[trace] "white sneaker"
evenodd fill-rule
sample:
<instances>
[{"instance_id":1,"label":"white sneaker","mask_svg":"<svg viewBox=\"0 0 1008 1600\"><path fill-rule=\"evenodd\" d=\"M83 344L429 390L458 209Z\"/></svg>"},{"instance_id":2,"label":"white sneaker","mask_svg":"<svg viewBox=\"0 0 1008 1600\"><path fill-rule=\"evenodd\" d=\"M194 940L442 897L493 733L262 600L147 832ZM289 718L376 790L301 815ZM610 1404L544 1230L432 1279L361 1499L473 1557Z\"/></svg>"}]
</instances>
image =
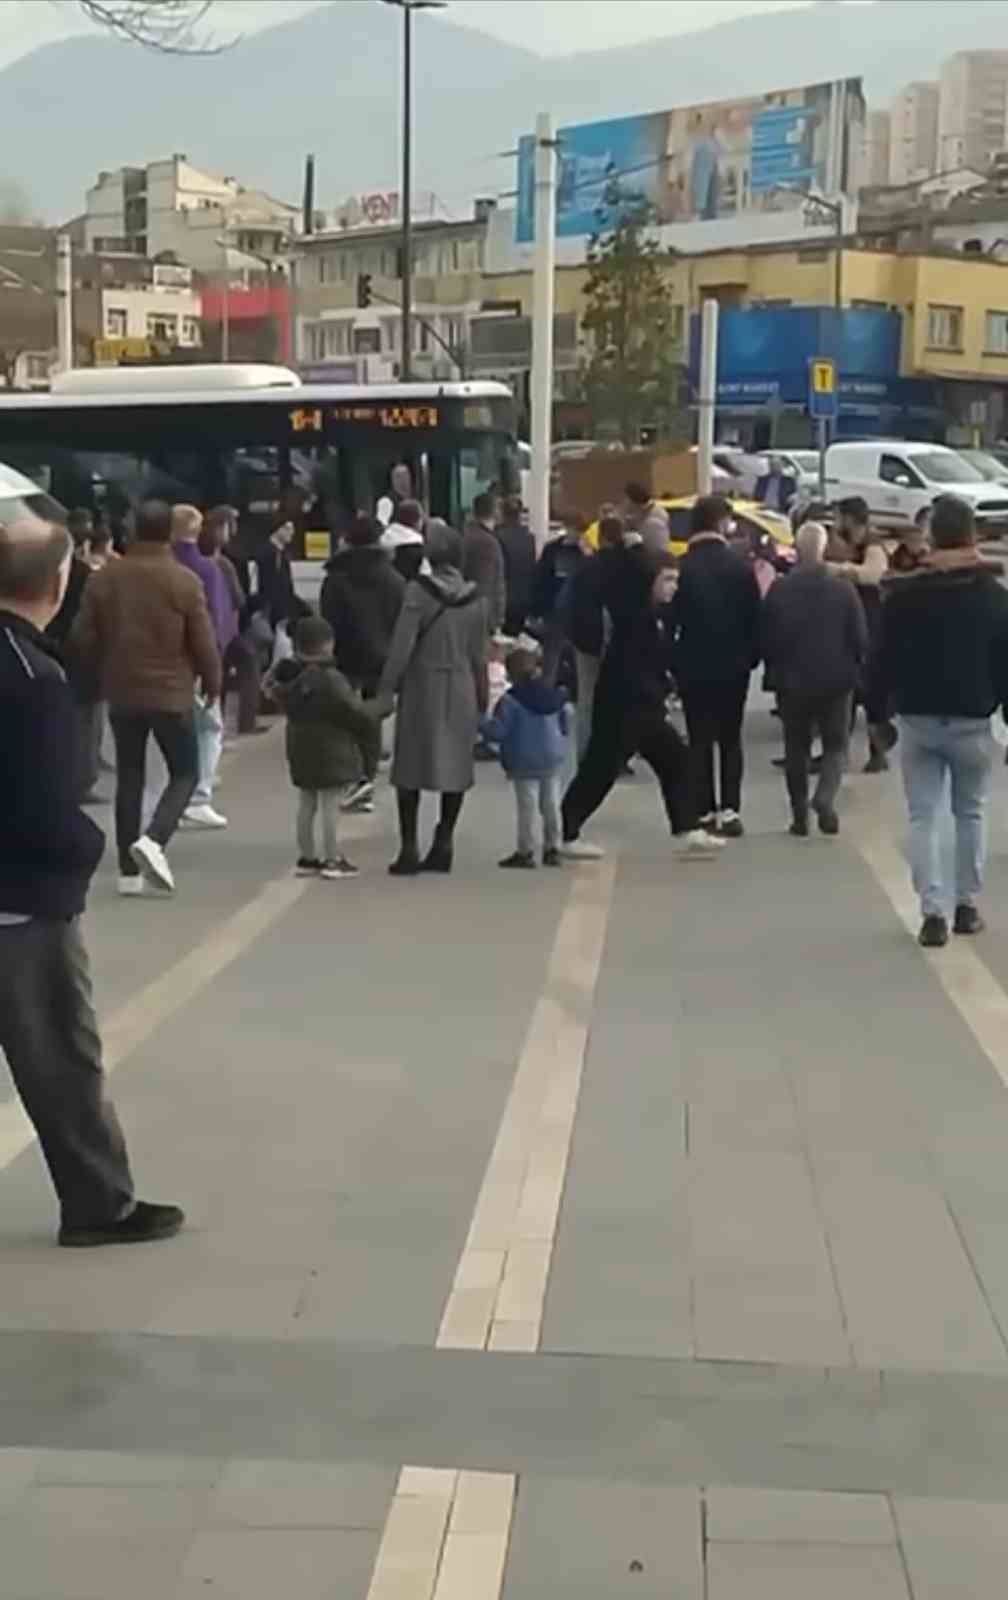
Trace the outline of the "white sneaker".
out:
<instances>
[{"instance_id":1,"label":"white sneaker","mask_svg":"<svg viewBox=\"0 0 1008 1600\"><path fill-rule=\"evenodd\" d=\"M718 857L725 848L725 840L713 835L699 828L673 839L673 846L676 856L685 860L710 860Z\"/></svg>"},{"instance_id":2,"label":"white sneaker","mask_svg":"<svg viewBox=\"0 0 1008 1600\"><path fill-rule=\"evenodd\" d=\"M130 854L143 873L159 888L171 894L175 889L175 881L170 867L161 846L147 836L143 836L130 847Z\"/></svg>"},{"instance_id":3,"label":"white sneaker","mask_svg":"<svg viewBox=\"0 0 1008 1600\"><path fill-rule=\"evenodd\" d=\"M586 862L604 860L605 853L601 848L581 838L577 839L566 843L561 846L561 855L568 860Z\"/></svg>"},{"instance_id":4,"label":"white sneaker","mask_svg":"<svg viewBox=\"0 0 1008 1600\"><path fill-rule=\"evenodd\" d=\"M146 882L142 874L134 875L120 875L117 884L117 891L120 897L142 897L146 891Z\"/></svg>"},{"instance_id":5,"label":"white sneaker","mask_svg":"<svg viewBox=\"0 0 1008 1600\"><path fill-rule=\"evenodd\" d=\"M183 815L182 822L184 826L206 830L219 830L228 827L228 819L218 812L209 803L188 807Z\"/></svg>"},{"instance_id":6,"label":"white sneaker","mask_svg":"<svg viewBox=\"0 0 1008 1600\"><path fill-rule=\"evenodd\" d=\"M341 808L345 813L358 809L363 803L372 799L374 792L374 781L362 779L348 787L341 799Z\"/></svg>"}]
</instances>

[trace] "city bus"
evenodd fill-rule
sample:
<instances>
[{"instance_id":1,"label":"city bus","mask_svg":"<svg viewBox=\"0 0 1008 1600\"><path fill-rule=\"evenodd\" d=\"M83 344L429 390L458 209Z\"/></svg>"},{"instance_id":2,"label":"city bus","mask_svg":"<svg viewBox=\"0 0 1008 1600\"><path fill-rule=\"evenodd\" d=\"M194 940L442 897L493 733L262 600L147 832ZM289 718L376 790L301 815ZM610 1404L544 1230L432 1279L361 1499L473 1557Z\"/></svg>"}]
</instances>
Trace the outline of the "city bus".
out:
<instances>
[{"instance_id":1,"label":"city bus","mask_svg":"<svg viewBox=\"0 0 1008 1600\"><path fill-rule=\"evenodd\" d=\"M487 488L516 493L520 482L513 396L506 386L493 382L419 383L383 387L303 384L293 370L279 367L223 365L155 368L80 369L54 378L52 393L0 395L0 458L65 506L104 512L118 534L138 502L150 496L204 507L227 503L238 508L241 551L250 554L281 520L295 523L295 557L321 557L357 512L374 513L397 465L409 468L416 497L435 515L460 528L477 494Z\"/></svg>"}]
</instances>

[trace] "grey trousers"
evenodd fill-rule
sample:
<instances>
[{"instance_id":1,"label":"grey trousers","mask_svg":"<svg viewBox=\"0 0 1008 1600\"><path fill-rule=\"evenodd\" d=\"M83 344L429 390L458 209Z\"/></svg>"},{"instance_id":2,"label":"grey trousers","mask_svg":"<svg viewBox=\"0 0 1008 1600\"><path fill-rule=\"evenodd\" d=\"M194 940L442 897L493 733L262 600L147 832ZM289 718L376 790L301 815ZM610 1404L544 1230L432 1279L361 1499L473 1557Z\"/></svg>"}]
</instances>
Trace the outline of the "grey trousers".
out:
<instances>
[{"instance_id":1,"label":"grey trousers","mask_svg":"<svg viewBox=\"0 0 1008 1600\"><path fill-rule=\"evenodd\" d=\"M299 854L303 860L334 860L340 855L339 834L343 789L322 790L301 790L297 822L297 839ZM321 813L322 843L322 856L318 856L316 845L316 816Z\"/></svg>"},{"instance_id":2,"label":"grey trousers","mask_svg":"<svg viewBox=\"0 0 1008 1600\"><path fill-rule=\"evenodd\" d=\"M780 696L785 742L786 781L793 814L798 819L807 818L809 805L808 790L810 752L815 730L819 732L824 747L819 782L812 803L814 809L832 809L835 805L846 767L849 737L851 694L844 693L826 697L810 697L786 694Z\"/></svg>"},{"instance_id":3,"label":"grey trousers","mask_svg":"<svg viewBox=\"0 0 1008 1600\"><path fill-rule=\"evenodd\" d=\"M34 1126L60 1202L64 1226L104 1225L127 1215L133 1205L133 1185L124 1138L116 1113L106 1097L99 1032L93 1006L89 964L78 922L35 920L20 925L0 926L0 1044L26 1112Z\"/></svg>"},{"instance_id":4,"label":"grey trousers","mask_svg":"<svg viewBox=\"0 0 1008 1600\"><path fill-rule=\"evenodd\" d=\"M562 777L559 772L542 778L512 779L516 799L517 817L517 848L520 855L532 855L535 851L535 821L537 808L541 816L543 825L543 845L545 850L558 850L562 842L561 802L562 798Z\"/></svg>"}]
</instances>

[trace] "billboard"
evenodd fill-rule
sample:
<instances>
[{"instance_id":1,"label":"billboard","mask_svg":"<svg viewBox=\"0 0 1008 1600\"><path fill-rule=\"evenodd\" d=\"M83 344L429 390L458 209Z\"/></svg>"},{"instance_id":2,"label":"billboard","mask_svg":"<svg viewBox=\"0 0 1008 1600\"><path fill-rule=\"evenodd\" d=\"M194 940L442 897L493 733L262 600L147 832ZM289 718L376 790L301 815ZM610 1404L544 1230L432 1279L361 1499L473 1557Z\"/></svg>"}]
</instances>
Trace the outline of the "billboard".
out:
<instances>
[{"instance_id":1,"label":"billboard","mask_svg":"<svg viewBox=\"0 0 1008 1600\"><path fill-rule=\"evenodd\" d=\"M783 90L739 100L703 104L647 115L577 126L559 130L557 237L579 239L605 229L613 220L610 197L614 182L623 197L648 201L660 225L730 222L795 210L810 193L853 193L861 181L866 107L860 78ZM534 240L535 139L530 136L519 141L516 243L527 244Z\"/></svg>"}]
</instances>

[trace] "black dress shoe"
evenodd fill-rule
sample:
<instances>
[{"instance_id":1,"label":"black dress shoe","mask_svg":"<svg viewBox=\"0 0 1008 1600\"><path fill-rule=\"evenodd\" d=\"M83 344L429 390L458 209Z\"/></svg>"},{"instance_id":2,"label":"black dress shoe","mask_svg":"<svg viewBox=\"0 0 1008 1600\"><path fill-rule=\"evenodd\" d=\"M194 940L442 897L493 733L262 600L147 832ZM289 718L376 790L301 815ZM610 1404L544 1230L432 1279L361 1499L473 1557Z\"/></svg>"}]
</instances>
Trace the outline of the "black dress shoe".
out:
<instances>
[{"instance_id":1,"label":"black dress shoe","mask_svg":"<svg viewBox=\"0 0 1008 1600\"><path fill-rule=\"evenodd\" d=\"M919 937L919 944L925 948L944 948L949 942L949 928L945 918L937 915L932 915L924 918Z\"/></svg>"},{"instance_id":2,"label":"black dress shoe","mask_svg":"<svg viewBox=\"0 0 1008 1600\"><path fill-rule=\"evenodd\" d=\"M982 933L986 926L984 919L976 907L963 904L956 907L954 922L954 931L957 935L970 936Z\"/></svg>"},{"instance_id":3,"label":"black dress shoe","mask_svg":"<svg viewBox=\"0 0 1008 1600\"><path fill-rule=\"evenodd\" d=\"M865 774L874 775L889 772L889 763L885 754L880 751L873 751L870 756L863 770Z\"/></svg>"},{"instance_id":4,"label":"black dress shoe","mask_svg":"<svg viewBox=\"0 0 1008 1600\"><path fill-rule=\"evenodd\" d=\"M454 856L453 847L435 843L420 865L420 871L424 873L447 874L452 873Z\"/></svg>"},{"instance_id":5,"label":"black dress shoe","mask_svg":"<svg viewBox=\"0 0 1008 1600\"><path fill-rule=\"evenodd\" d=\"M830 807L825 806L817 808L817 816L820 832L827 836L835 836L839 834L840 828L839 818L835 810Z\"/></svg>"},{"instance_id":6,"label":"black dress shoe","mask_svg":"<svg viewBox=\"0 0 1008 1600\"><path fill-rule=\"evenodd\" d=\"M808 818L797 817L792 821L789 831L792 836L806 839L809 835L809 825Z\"/></svg>"},{"instance_id":7,"label":"black dress shoe","mask_svg":"<svg viewBox=\"0 0 1008 1600\"><path fill-rule=\"evenodd\" d=\"M59 1234L59 1245L66 1248L92 1248L105 1246L146 1243L174 1237L185 1224L185 1213L176 1206L160 1205L139 1201L129 1215L119 1221L92 1226L63 1224Z\"/></svg>"},{"instance_id":8,"label":"black dress shoe","mask_svg":"<svg viewBox=\"0 0 1008 1600\"><path fill-rule=\"evenodd\" d=\"M517 852L499 862L501 869L530 870L536 870L536 865L535 857L531 854L527 854Z\"/></svg>"},{"instance_id":9,"label":"black dress shoe","mask_svg":"<svg viewBox=\"0 0 1008 1600\"><path fill-rule=\"evenodd\" d=\"M421 868L421 863L418 854L410 852L402 852L396 860L388 868L389 875L396 877L407 877L419 875Z\"/></svg>"},{"instance_id":10,"label":"black dress shoe","mask_svg":"<svg viewBox=\"0 0 1008 1600\"><path fill-rule=\"evenodd\" d=\"M547 868L557 869L563 867L564 863L559 849L546 849L543 854L543 866Z\"/></svg>"}]
</instances>

